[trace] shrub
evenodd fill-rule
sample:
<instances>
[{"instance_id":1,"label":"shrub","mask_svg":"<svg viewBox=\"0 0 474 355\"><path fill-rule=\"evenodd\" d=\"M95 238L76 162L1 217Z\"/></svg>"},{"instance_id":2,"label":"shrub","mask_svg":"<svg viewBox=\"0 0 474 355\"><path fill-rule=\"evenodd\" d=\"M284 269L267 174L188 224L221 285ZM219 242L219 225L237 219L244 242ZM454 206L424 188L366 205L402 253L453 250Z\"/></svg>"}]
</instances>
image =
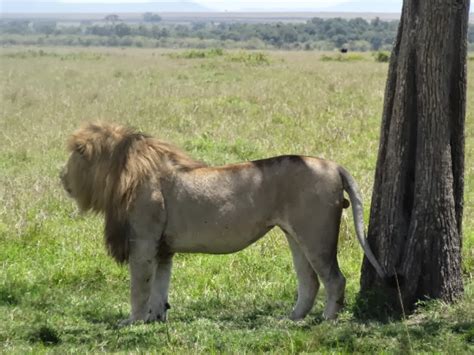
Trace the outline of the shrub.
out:
<instances>
[{"instance_id":1,"label":"shrub","mask_svg":"<svg viewBox=\"0 0 474 355\"><path fill-rule=\"evenodd\" d=\"M213 57L222 56L224 53L223 49L219 48L211 48L213 49L203 50L191 50L180 53L174 53L170 54L171 57L176 58L194 59L195 58L209 58Z\"/></svg>"},{"instance_id":2,"label":"shrub","mask_svg":"<svg viewBox=\"0 0 474 355\"><path fill-rule=\"evenodd\" d=\"M244 63L248 65L268 65L270 62L268 55L264 53L260 52L251 53L242 51L238 52L229 56L229 60L233 62L239 62Z\"/></svg>"},{"instance_id":3,"label":"shrub","mask_svg":"<svg viewBox=\"0 0 474 355\"><path fill-rule=\"evenodd\" d=\"M390 58L390 53L385 51L379 51L374 54L375 60L375 61L380 62L388 62Z\"/></svg>"}]
</instances>

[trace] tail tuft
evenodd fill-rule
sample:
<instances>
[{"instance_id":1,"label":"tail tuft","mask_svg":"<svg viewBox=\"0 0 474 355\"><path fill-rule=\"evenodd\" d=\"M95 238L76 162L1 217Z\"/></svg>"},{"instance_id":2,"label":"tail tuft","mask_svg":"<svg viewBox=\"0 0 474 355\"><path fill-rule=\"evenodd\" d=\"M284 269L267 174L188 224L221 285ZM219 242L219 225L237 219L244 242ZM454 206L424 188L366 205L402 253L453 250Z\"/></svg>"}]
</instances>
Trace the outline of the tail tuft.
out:
<instances>
[{"instance_id":1,"label":"tail tuft","mask_svg":"<svg viewBox=\"0 0 474 355\"><path fill-rule=\"evenodd\" d=\"M350 201L345 198L344 197L342 205L343 209L347 209L350 205Z\"/></svg>"}]
</instances>

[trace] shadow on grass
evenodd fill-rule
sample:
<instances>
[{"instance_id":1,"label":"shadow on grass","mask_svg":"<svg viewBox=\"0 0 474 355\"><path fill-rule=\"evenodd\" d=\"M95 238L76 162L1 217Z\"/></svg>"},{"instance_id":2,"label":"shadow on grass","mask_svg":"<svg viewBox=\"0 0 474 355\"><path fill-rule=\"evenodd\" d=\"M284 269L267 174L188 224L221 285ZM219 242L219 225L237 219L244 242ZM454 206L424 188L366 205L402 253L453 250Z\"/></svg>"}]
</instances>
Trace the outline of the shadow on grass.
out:
<instances>
[{"instance_id":1,"label":"shadow on grass","mask_svg":"<svg viewBox=\"0 0 474 355\"><path fill-rule=\"evenodd\" d=\"M119 328L114 326L101 331L96 328L83 328L67 329L62 332L62 337L65 343L80 346L85 344L94 349L95 344L102 344L105 351L117 351L129 349L135 349L139 347L144 349L149 348L156 344L157 336L161 336L163 339L166 338L166 331L157 329L158 328L143 324Z\"/></svg>"},{"instance_id":2,"label":"shadow on grass","mask_svg":"<svg viewBox=\"0 0 474 355\"><path fill-rule=\"evenodd\" d=\"M468 321L466 322L461 322L452 326L451 328L453 332L461 334L463 334L465 341L472 346L474 346L474 321Z\"/></svg>"},{"instance_id":3,"label":"shadow on grass","mask_svg":"<svg viewBox=\"0 0 474 355\"><path fill-rule=\"evenodd\" d=\"M289 315L293 306L293 302L275 301L269 300L263 303L244 305L233 303L227 303L214 298L204 300L198 300L189 302L185 305L175 312L170 313L172 319L176 322L191 323L201 319L206 319L215 322L224 322L235 329L255 329L267 327L270 318L276 322L283 320L289 320ZM322 309L308 315L303 325L300 325L300 329L309 328L323 322Z\"/></svg>"},{"instance_id":4,"label":"shadow on grass","mask_svg":"<svg viewBox=\"0 0 474 355\"><path fill-rule=\"evenodd\" d=\"M13 290L8 287L0 287L0 306L15 306L19 304L20 302L20 296L18 290Z\"/></svg>"},{"instance_id":5,"label":"shadow on grass","mask_svg":"<svg viewBox=\"0 0 474 355\"><path fill-rule=\"evenodd\" d=\"M30 332L28 339L31 343L41 343L46 346L53 346L57 345L61 343L60 337L58 333L55 329L47 325L43 325L38 328Z\"/></svg>"},{"instance_id":6,"label":"shadow on grass","mask_svg":"<svg viewBox=\"0 0 474 355\"><path fill-rule=\"evenodd\" d=\"M101 324L105 325L109 329L115 329L119 328L119 324L122 320L126 319L128 315L122 312L109 311L105 311L101 309L100 310L96 309L87 309L81 312L82 318L89 323L94 324Z\"/></svg>"},{"instance_id":7,"label":"shadow on grass","mask_svg":"<svg viewBox=\"0 0 474 355\"><path fill-rule=\"evenodd\" d=\"M0 286L0 306L15 306L19 305L22 301L22 295L30 293L36 290L37 288L29 285L25 283L17 282L7 282Z\"/></svg>"},{"instance_id":8,"label":"shadow on grass","mask_svg":"<svg viewBox=\"0 0 474 355\"><path fill-rule=\"evenodd\" d=\"M356 321L363 323L374 321L386 324L395 321L399 321L403 319L403 315L397 307L393 303L388 301L387 291L382 286L380 288L365 292L359 292L354 303L351 308L353 314Z\"/></svg>"}]
</instances>

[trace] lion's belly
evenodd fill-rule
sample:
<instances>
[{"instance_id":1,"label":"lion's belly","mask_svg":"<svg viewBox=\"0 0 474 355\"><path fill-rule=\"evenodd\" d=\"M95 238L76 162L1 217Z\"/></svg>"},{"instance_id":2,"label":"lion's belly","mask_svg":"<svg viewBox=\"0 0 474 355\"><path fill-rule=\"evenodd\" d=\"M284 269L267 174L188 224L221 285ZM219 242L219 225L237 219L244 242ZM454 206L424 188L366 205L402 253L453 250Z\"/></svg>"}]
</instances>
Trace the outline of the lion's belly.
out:
<instances>
[{"instance_id":1,"label":"lion's belly","mask_svg":"<svg viewBox=\"0 0 474 355\"><path fill-rule=\"evenodd\" d=\"M239 218L238 213L234 214L230 213L213 213L208 210L207 213L201 212L195 212L192 216L192 220L188 219L175 220L171 219L164 233L166 242L174 252L190 252L222 254L235 252L243 249L257 240L267 233L274 225L262 215L257 214L245 219Z\"/></svg>"},{"instance_id":2,"label":"lion's belly","mask_svg":"<svg viewBox=\"0 0 474 355\"><path fill-rule=\"evenodd\" d=\"M165 233L167 243L175 252L231 253L240 250L248 246L260 238L274 226L275 222L272 218L272 208L264 204L258 193L250 194L237 198L229 198L229 195L208 197L197 199L189 199L185 198L176 205L168 205L167 212L167 222Z\"/></svg>"},{"instance_id":3,"label":"lion's belly","mask_svg":"<svg viewBox=\"0 0 474 355\"><path fill-rule=\"evenodd\" d=\"M209 228L190 233L183 233L175 235L166 235L166 240L173 252L197 253L226 254L236 252L241 250L247 247L267 233L272 227L265 226L256 232L240 231L235 230L231 232L218 229L213 229Z\"/></svg>"}]
</instances>

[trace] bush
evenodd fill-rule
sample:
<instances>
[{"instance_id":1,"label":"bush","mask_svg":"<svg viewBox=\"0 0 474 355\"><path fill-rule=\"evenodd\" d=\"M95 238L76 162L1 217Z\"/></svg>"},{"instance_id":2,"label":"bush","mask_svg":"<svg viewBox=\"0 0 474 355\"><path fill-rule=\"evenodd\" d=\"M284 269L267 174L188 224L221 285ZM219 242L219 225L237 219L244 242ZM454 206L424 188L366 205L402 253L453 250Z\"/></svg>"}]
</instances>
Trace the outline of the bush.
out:
<instances>
[{"instance_id":1,"label":"bush","mask_svg":"<svg viewBox=\"0 0 474 355\"><path fill-rule=\"evenodd\" d=\"M224 53L223 49L219 48L212 48L214 49L204 50L192 50L181 53L174 53L170 54L171 57L176 58L194 59L195 58L209 58L213 57L222 56Z\"/></svg>"},{"instance_id":2,"label":"bush","mask_svg":"<svg viewBox=\"0 0 474 355\"><path fill-rule=\"evenodd\" d=\"M375 60L375 61L380 62L389 62L390 57L390 53L388 52L383 51L379 51L374 54Z\"/></svg>"},{"instance_id":3,"label":"bush","mask_svg":"<svg viewBox=\"0 0 474 355\"><path fill-rule=\"evenodd\" d=\"M260 52L251 53L242 51L235 54L229 56L229 60L235 62L239 62L244 63L248 65L268 65L270 62L268 55L264 53Z\"/></svg>"}]
</instances>

